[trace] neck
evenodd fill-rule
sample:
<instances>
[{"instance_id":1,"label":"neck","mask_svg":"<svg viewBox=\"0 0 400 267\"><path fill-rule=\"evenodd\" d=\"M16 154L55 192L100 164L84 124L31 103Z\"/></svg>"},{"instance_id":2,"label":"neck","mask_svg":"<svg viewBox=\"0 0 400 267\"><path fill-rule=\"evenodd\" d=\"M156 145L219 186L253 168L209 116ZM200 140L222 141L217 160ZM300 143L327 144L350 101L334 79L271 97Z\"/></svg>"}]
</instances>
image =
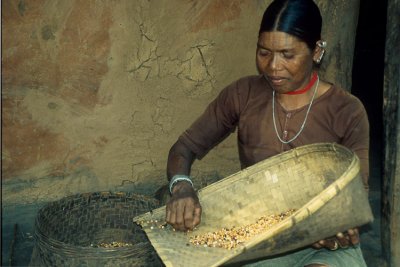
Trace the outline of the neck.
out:
<instances>
[{"instance_id":1,"label":"neck","mask_svg":"<svg viewBox=\"0 0 400 267\"><path fill-rule=\"evenodd\" d=\"M297 90L285 93L284 94L290 95L294 95L303 94L309 91L313 86L317 80L318 79L318 75L317 72L314 72L308 84L304 87L300 89L297 89Z\"/></svg>"},{"instance_id":2,"label":"neck","mask_svg":"<svg viewBox=\"0 0 400 267\"><path fill-rule=\"evenodd\" d=\"M312 97L316 89L317 84L315 81L312 85L306 92L298 94L276 93L276 98L282 107L286 109L287 110L293 110L301 108L309 104ZM316 79L318 82L318 75L316 75Z\"/></svg>"}]
</instances>

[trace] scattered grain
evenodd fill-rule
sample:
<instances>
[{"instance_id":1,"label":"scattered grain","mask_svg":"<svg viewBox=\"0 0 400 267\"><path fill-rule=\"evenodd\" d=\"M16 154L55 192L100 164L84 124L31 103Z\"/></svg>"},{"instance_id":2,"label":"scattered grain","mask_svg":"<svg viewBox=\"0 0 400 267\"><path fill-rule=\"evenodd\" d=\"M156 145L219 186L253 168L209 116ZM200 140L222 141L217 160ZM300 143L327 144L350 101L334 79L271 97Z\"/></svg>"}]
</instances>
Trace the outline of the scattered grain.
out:
<instances>
[{"instance_id":1,"label":"scattered grain","mask_svg":"<svg viewBox=\"0 0 400 267\"><path fill-rule=\"evenodd\" d=\"M294 208L282 213L266 216L261 217L256 223L238 227L235 226L231 228L223 228L217 231L213 232L209 232L204 234L191 236L190 239L190 243L196 246L213 247L218 247L228 249L232 249L236 247L240 244L242 244L258 234L264 232L291 215L295 212Z\"/></svg>"},{"instance_id":2,"label":"scattered grain","mask_svg":"<svg viewBox=\"0 0 400 267\"><path fill-rule=\"evenodd\" d=\"M101 248L114 248L129 247L134 245L132 243L120 242L114 241L110 243L105 243L103 242L99 244L96 246L92 244L91 245L91 246Z\"/></svg>"}]
</instances>

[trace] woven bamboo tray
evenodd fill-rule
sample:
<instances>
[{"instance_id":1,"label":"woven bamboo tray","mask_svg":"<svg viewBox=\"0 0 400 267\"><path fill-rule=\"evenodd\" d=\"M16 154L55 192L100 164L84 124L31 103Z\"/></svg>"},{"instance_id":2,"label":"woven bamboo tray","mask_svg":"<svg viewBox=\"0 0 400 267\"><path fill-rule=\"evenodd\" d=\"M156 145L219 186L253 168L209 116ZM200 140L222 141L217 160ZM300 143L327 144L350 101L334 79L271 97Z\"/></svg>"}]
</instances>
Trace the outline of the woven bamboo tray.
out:
<instances>
[{"instance_id":1,"label":"woven bamboo tray","mask_svg":"<svg viewBox=\"0 0 400 267\"><path fill-rule=\"evenodd\" d=\"M168 226L164 228L156 227L155 222L165 221L165 206L138 216L133 220L141 224L151 243L166 266L217 266L274 255L302 247L350 228L363 225L373 220L366 192L362 184L358 157L345 147L335 144L322 143L299 147L270 158L225 178L200 190L198 194L203 210L201 223L195 231L189 233L175 232ZM230 250L220 248L195 246L189 243L190 236L219 230L223 227L241 226L253 223L262 216L284 212L290 209L296 209L295 213L278 224L240 246Z\"/></svg>"}]
</instances>

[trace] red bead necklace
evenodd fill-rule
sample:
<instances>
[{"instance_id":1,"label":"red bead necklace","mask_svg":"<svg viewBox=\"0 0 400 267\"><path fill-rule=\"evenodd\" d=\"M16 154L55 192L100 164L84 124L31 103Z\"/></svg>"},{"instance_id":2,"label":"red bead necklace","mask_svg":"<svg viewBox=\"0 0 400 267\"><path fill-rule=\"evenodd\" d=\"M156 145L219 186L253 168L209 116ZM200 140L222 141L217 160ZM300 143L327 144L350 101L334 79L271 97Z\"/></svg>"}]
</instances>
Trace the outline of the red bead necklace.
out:
<instances>
[{"instance_id":1,"label":"red bead necklace","mask_svg":"<svg viewBox=\"0 0 400 267\"><path fill-rule=\"evenodd\" d=\"M304 88L297 90L285 93L283 94L292 95L302 94L310 90L313 86L317 80L318 77L317 72L314 72L312 77L310 81Z\"/></svg>"}]
</instances>

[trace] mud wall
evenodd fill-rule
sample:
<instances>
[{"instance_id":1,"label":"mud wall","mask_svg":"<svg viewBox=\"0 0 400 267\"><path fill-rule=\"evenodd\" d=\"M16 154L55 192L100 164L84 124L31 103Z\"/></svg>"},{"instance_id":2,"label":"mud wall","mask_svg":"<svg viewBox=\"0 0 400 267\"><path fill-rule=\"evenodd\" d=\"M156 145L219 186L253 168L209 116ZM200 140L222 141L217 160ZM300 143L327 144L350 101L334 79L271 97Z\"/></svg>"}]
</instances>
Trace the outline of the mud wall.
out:
<instances>
[{"instance_id":1,"label":"mud wall","mask_svg":"<svg viewBox=\"0 0 400 267\"><path fill-rule=\"evenodd\" d=\"M165 169L168 150L178 137L202 111L224 86L245 75L255 74L255 50L259 23L264 9L272 1L220 0L161 0L157 1L101 0L3 0L2 8L2 203L22 203L53 200L72 193L105 190L123 190L151 194L166 182ZM350 90L352 59L359 1L329 1L317 0L324 17L324 36L329 45L321 70L323 77ZM202 160L195 163L192 174L198 187L239 170L235 137L234 133Z\"/></svg>"}]
</instances>

